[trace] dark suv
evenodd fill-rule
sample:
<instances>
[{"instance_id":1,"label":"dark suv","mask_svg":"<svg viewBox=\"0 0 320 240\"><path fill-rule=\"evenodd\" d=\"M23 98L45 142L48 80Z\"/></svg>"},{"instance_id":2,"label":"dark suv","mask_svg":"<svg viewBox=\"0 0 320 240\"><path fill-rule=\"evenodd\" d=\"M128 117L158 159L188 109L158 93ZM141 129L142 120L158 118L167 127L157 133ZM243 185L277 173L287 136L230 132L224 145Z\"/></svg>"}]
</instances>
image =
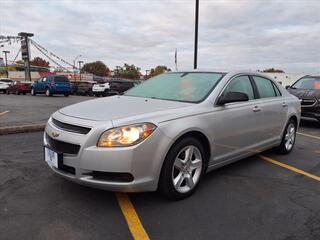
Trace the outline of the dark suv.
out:
<instances>
[{"instance_id":1,"label":"dark suv","mask_svg":"<svg viewBox=\"0 0 320 240\"><path fill-rule=\"evenodd\" d=\"M93 85L97 82L94 81L82 81L78 83L77 94L80 95L87 95L91 96L93 95L92 90Z\"/></svg>"},{"instance_id":2,"label":"dark suv","mask_svg":"<svg viewBox=\"0 0 320 240\"><path fill-rule=\"evenodd\" d=\"M111 95L121 94L126 91L135 86L139 83L137 82L122 80L112 80L108 82L110 87L108 91L108 92L109 97Z\"/></svg>"},{"instance_id":3,"label":"dark suv","mask_svg":"<svg viewBox=\"0 0 320 240\"><path fill-rule=\"evenodd\" d=\"M303 117L307 117L316 119L320 122L320 76L304 76L295 82L292 86L288 86L286 87L289 92L294 95L300 99L301 99L301 114Z\"/></svg>"},{"instance_id":4,"label":"dark suv","mask_svg":"<svg viewBox=\"0 0 320 240\"><path fill-rule=\"evenodd\" d=\"M71 92L71 85L67 77L63 76L53 75L55 76L49 76L41 78L32 84L31 89L31 93L32 95L36 95L38 93L44 93L47 95L45 96L50 96L54 94L63 94L68 97Z\"/></svg>"}]
</instances>

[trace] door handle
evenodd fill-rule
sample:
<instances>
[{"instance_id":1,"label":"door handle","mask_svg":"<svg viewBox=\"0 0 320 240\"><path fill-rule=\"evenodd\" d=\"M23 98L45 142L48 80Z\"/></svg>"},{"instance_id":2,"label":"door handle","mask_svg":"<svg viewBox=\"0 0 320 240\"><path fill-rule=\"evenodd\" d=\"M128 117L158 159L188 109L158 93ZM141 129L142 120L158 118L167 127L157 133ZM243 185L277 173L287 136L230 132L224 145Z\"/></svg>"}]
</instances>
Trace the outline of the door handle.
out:
<instances>
[{"instance_id":1,"label":"door handle","mask_svg":"<svg viewBox=\"0 0 320 240\"><path fill-rule=\"evenodd\" d=\"M254 106L253 108L253 112L257 112L261 111L261 108L257 106Z\"/></svg>"},{"instance_id":2,"label":"door handle","mask_svg":"<svg viewBox=\"0 0 320 240\"><path fill-rule=\"evenodd\" d=\"M286 102L282 102L282 107L287 107L287 103Z\"/></svg>"}]
</instances>

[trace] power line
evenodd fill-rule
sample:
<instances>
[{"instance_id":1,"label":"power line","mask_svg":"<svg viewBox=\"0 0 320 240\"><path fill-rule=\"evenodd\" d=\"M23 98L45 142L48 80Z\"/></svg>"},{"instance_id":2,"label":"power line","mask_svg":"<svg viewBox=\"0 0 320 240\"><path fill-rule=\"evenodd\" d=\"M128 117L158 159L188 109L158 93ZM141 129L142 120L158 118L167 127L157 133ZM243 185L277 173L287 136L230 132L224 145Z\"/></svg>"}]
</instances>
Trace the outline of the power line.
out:
<instances>
[{"instance_id":1,"label":"power line","mask_svg":"<svg viewBox=\"0 0 320 240\"><path fill-rule=\"evenodd\" d=\"M33 44L34 48L35 47L44 55L55 64L60 67L66 70L69 70L58 63L49 56L47 56L49 55L42 50L42 49L37 46L38 45Z\"/></svg>"},{"instance_id":2,"label":"power line","mask_svg":"<svg viewBox=\"0 0 320 240\"><path fill-rule=\"evenodd\" d=\"M30 40L32 44L37 46L38 48L43 49L41 50L47 53L47 54L53 57L54 57L65 64L70 66L73 67L74 67L74 65L66 61L55 54L51 52L44 47L42 46L38 43L33 40Z\"/></svg>"},{"instance_id":3,"label":"power line","mask_svg":"<svg viewBox=\"0 0 320 240\"><path fill-rule=\"evenodd\" d=\"M19 48L19 50L16 55L13 61L14 62L15 62L18 56L21 51L21 48Z\"/></svg>"}]
</instances>

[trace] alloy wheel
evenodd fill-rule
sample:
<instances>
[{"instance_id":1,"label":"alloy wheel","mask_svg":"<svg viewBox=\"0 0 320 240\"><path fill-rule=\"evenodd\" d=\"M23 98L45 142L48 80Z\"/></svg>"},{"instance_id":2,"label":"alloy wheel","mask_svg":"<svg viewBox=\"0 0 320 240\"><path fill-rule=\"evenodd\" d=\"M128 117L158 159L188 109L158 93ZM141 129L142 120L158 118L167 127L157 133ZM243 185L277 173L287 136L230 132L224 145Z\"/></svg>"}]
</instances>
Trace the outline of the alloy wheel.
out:
<instances>
[{"instance_id":1,"label":"alloy wheel","mask_svg":"<svg viewBox=\"0 0 320 240\"><path fill-rule=\"evenodd\" d=\"M287 128L285 138L285 146L288 151L290 151L292 148L294 144L295 140L296 131L295 126L293 123L290 123Z\"/></svg>"},{"instance_id":2,"label":"alloy wheel","mask_svg":"<svg viewBox=\"0 0 320 240\"><path fill-rule=\"evenodd\" d=\"M174 162L172 172L172 179L173 185L176 191L180 193L186 193L192 190L197 184L200 178L203 165L203 159L200 150L196 147L191 145L183 148L177 155Z\"/></svg>"}]
</instances>

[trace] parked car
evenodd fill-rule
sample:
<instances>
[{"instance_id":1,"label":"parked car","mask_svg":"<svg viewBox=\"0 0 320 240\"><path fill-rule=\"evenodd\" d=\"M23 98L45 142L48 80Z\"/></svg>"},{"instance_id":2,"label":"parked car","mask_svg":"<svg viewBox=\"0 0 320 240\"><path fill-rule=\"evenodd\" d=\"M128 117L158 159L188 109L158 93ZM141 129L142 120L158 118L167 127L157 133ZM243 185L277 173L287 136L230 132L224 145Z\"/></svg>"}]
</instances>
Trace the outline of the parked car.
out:
<instances>
[{"instance_id":1,"label":"parked car","mask_svg":"<svg viewBox=\"0 0 320 240\"><path fill-rule=\"evenodd\" d=\"M6 92L7 94L14 93L17 95L19 95L21 92L24 96L27 92L28 94L31 90L31 81L15 81L7 88Z\"/></svg>"},{"instance_id":2,"label":"parked car","mask_svg":"<svg viewBox=\"0 0 320 240\"><path fill-rule=\"evenodd\" d=\"M92 96L93 94L92 89L94 84L96 84L96 82L94 81L80 81L78 84L77 94L80 95L87 95Z\"/></svg>"},{"instance_id":3,"label":"parked car","mask_svg":"<svg viewBox=\"0 0 320 240\"><path fill-rule=\"evenodd\" d=\"M295 82L292 86L288 86L286 87L289 92L294 95L301 99L301 114L303 117L307 117L316 119L320 122L320 76L304 76Z\"/></svg>"},{"instance_id":4,"label":"parked car","mask_svg":"<svg viewBox=\"0 0 320 240\"><path fill-rule=\"evenodd\" d=\"M93 95L98 96L96 97L103 96L108 96L108 92L110 88L110 86L109 82L99 82L95 84L92 87L92 91Z\"/></svg>"},{"instance_id":5,"label":"parked car","mask_svg":"<svg viewBox=\"0 0 320 240\"><path fill-rule=\"evenodd\" d=\"M121 94L126 91L133 87L139 83L137 80L136 82L125 80L111 80L105 83L95 84L92 89L95 96L108 96L117 95Z\"/></svg>"},{"instance_id":6,"label":"parked car","mask_svg":"<svg viewBox=\"0 0 320 240\"><path fill-rule=\"evenodd\" d=\"M289 154L294 147L297 128L300 120L300 101L274 81L265 75L254 72L196 72L173 72L159 75L127 91L124 95L86 101L60 109L51 116L46 125L44 137L45 160L53 171L71 181L90 186L109 190L130 192L159 190L166 196L172 199L182 199L193 193L206 172L265 150L276 147L280 153Z\"/></svg>"},{"instance_id":7,"label":"parked car","mask_svg":"<svg viewBox=\"0 0 320 240\"><path fill-rule=\"evenodd\" d=\"M0 92L5 93L6 93L7 88L12 84L13 80L6 78L0 78Z\"/></svg>"},{"instance_id":8,"label":"parked car","mask_svg":"<svg viewBox=\"0 0 320 240\"><path fill-rule=\"evenodd\" d=\"M45 96L50 96L54 94L63 94L68 97L71 92L71 86L69 81L67 77L63 76L55 75L52 76L49 76L41 78L37 81L32 84L31 89L31 95L35 95L39 93L44 93L47 95Z\"/></svg>"},{"instance_id":9,"label":"parked car","mask_svg":"<svg viewBox=\"0 0 320 240\"><path fill-rule=\"evenodd\" d=\"M134 82L133 81L117 80L111 80L110 82L110 86L108 94L109 96L114 95L121 94L126 91L135 86L138 84L138 81Z\"/></svg>"}]
</instances>

